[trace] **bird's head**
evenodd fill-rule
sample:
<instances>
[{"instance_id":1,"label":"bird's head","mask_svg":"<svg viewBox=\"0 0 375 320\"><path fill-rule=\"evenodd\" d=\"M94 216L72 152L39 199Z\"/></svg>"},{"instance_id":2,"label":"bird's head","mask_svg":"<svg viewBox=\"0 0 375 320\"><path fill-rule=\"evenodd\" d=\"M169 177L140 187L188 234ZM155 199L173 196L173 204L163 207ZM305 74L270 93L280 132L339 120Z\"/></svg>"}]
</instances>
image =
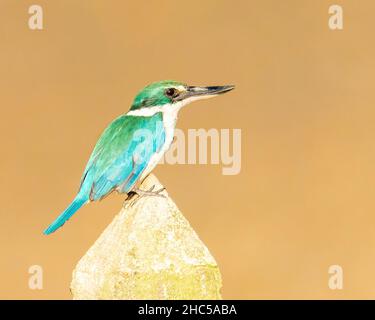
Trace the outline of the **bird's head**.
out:
<instances>
[{"instance_id":1,"label":"bird's head","mask_svg":"<svg viewBox=\"0 0 375 320\"><path fill-rule=\"evenodd\" d=\"M150 84L141 90L135 98L130 110L132 111L141 110L147 111L147 109L160 109L161 112L166 108L171 109L175 108L178 110L183 106L193 101L212 97L229 91L235 88L233 85L219 86L189 86L183 83L175 81L161 81Z\"/></svg>"}]
</instances>

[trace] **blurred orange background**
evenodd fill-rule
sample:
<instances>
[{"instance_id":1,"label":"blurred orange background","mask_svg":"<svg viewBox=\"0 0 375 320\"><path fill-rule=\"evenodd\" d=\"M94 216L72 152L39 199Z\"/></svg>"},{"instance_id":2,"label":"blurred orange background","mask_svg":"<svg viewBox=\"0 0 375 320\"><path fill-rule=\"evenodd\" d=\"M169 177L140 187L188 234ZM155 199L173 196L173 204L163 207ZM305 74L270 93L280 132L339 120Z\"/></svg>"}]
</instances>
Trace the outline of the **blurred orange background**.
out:
<instances>
[{"instance_id":1,"label":"blurred orange background","mask_svg":"<svg viewBox=\"0 0 375 320\"><path fill-rule=\"evenodd\" d=\"M344 30L334 32L328 28L328 9L332 1L292 0L196 1L110 1L84 0L44 1L2 0L0 4L0 57L1 151L0 298L25 299L70 299L69 285L75 265L121 208L124 196L114 195L82 209L59 232L47 237L41 232L74 198L85 165L98 136L110 121L128 109L136 93L148 83L164 79L174 79L197 85L236 84L236 90L224 96L190 105L180 112L178 127L184 130L191 128L242 128L242 169L239 175L224 176L219 165L161 165L154 171L218 262L223 278L223 297L228 299L357 298L375 298L375 203L374 198L375 162L375 96L375 45L373 40L375 1L338 1L344 10ZM33 4L40 4L44 11L44 29L36 32L28 28L28 7ZM331 290L328 286L328 267L337 264L343 267L344 274L344 290ZM44 290L30 290L28 268L34 264L42 266L44 273Z\"/></svg>"}]
</instances>

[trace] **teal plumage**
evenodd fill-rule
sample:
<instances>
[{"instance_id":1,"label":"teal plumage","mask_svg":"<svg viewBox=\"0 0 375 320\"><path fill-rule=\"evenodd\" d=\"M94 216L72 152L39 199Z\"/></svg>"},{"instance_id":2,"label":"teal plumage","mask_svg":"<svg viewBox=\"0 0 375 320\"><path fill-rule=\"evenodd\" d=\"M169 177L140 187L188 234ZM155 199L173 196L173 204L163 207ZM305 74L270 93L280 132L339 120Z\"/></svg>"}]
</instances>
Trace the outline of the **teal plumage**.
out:
<instances>
[{"instance_id":1,"label":"teal plumage","mask_svg":"<svg viewBox=\"0 0 375 320\"><path fill-rule=\"evenodd\" d=\"M131 110L138 110L144 108L155 106L161 106L166 104L171 103L171 98L165 95L164 92L166 88L172 88L172 87L184 85L180 82L175 81L171 80L163 80L165 81L156 82L151 84L147 86L141 91L137 95L134 100L130 109Z\"/></svg>"},{"instance_id":2,"label":"teal plumage","mask_svg":"<svg viewBox=\"0 0 375 320\"><path fill-rule=\"evenodd\" d=\"M161 81L146 86L135 98L129 112L115 119L105 130L99 139L90 157L83 174L78 194L64 212L58 216L54 222L43 232L48 235L59 228L79 209L88 202L100 200L112 192L128 193L133 190L140 194L145 191L135 189L136 183L147 176L153 169L172 143L178 111L185 105L193 101L217 95L232 90L234 86L195 87L174 81Z\"/></svg>"},{"instance_id":3,"label":"teal plumage","mask_svg":"<svg viewBox=\"0 0 375 320\"><path fill-rule=\"evenodd\" d=\"M137 117L122 115L111 123L103 133L99 139L94 149L84 172L81 182L80 190L70 206L43 232L46 234L50 234L63 225L81 206L90 201L100 200L115 190L124 193L129 192L140 176L145 169L152 154L158 151L164 143L165 137L165 133L162 122L162 115L160 112L150 117Z\"/></svg>"},{"instance_id":4,"label":"teal plumage","mask_svg":"<svg viewBox=\"0 0 375 320\"><path fill-rule=\"evenodd\" d=\"M113 121L103 133L96 145L86 167L81 183L81 187L92 201L99 200L115 189L121 187L121 192L128 192L147 165L149 159L153 153L158 151L163 144L165 137L161 113L158 113L151 117L136 117L124 115Z\"/></svg>"}]
</instances>

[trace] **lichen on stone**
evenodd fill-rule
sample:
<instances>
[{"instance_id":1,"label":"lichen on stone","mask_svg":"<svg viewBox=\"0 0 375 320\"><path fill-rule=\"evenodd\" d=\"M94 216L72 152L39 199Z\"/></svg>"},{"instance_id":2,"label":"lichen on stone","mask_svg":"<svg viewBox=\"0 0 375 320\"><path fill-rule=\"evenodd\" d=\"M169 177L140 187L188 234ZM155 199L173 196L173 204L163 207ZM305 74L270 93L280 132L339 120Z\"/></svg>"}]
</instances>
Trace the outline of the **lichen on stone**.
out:
<instances>
[{"instance_id":1,"label":"lichen on stone","mask_svg":"<svg viewBox=\"0 0 375 320\"><path fill-rule=\"evenodd\" d=\"M162 191L165 197L149 196L129 200L123 208L79 262L74 270L71 288L74 299L220 299L221 277L219 269L215 260L184 217L166 191ZM141 185L141 189L148 190L150 186L155 185L154 190L164 188L154 176L150 175Z\"/></svg>"}]
</instances>

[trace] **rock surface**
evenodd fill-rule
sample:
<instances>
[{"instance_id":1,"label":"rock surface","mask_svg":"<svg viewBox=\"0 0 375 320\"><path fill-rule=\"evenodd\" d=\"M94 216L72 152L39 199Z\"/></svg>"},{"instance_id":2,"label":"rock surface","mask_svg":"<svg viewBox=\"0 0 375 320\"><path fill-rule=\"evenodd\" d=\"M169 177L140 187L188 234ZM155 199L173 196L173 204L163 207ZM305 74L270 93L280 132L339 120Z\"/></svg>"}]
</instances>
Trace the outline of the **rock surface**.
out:
<instances>
[{"instance_id":1,"label":"rock surface","mask_svg":"<svg viewBox=\"0 0 375 320\"><path fill-rule=\"evenodd\" d=\"M71 288L74 299L221 299L220 291L221 287L221 276L216 262L167 193L162 191L166 197L146 196L126 201L125 206L81 259L74 270ZM154 176L150 175L142 184L140 188L145 191L155 184L154 191L164 188Z\"/></svg>"}]
</instances>

